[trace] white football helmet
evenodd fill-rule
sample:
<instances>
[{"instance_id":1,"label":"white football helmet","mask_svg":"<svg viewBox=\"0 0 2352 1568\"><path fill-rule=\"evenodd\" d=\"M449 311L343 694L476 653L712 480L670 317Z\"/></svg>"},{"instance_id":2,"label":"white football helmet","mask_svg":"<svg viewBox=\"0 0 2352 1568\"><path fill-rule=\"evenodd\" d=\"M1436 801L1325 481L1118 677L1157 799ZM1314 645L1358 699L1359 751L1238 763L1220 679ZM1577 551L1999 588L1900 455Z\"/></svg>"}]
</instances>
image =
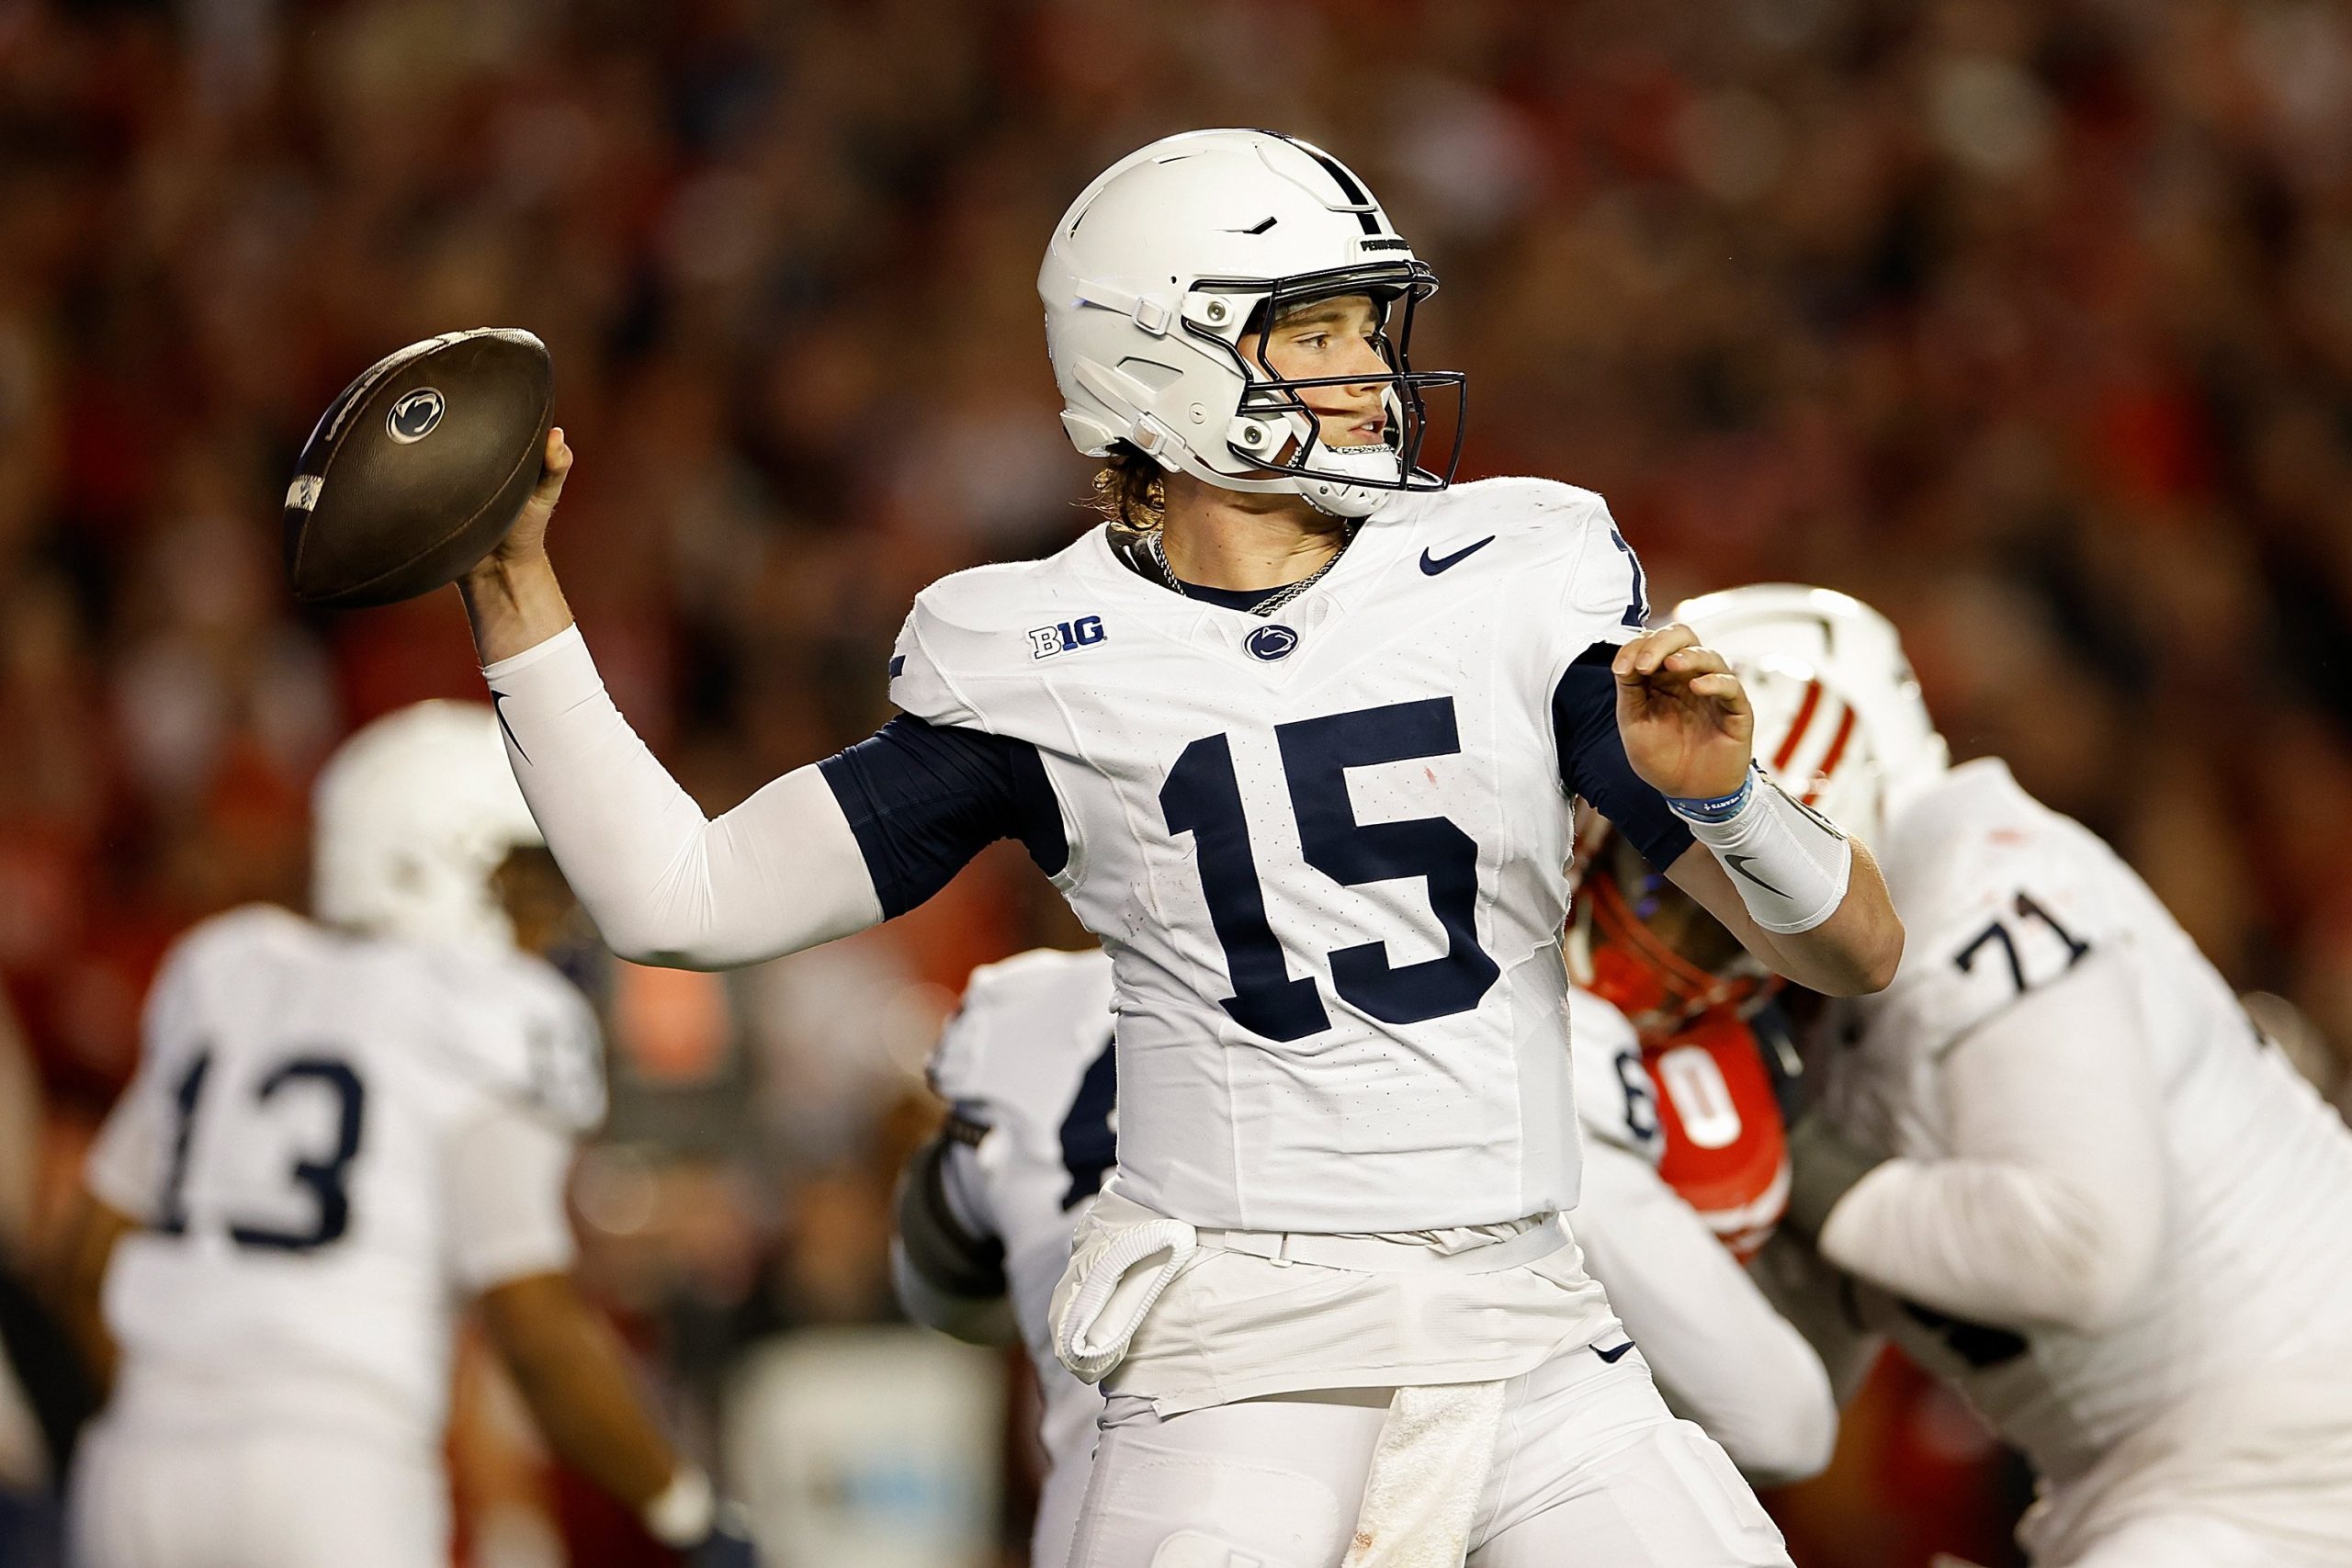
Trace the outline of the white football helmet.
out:
<instances>
[{"instance_id":1,"label":"white football helmet","mask_svg":"<svg viewBox=\"0 0 2352 1568\"><path fill-rule=\"evenodd\" d=\"M1333 515L1363 516L1389 491L1443 490L1461 451L1463 374L1411 371L1407 355L1414 310L1438 285L1357 177L1329 154L1296 139L1261 130L1217 130L1166 137L1121 160L1090 184L1057 224L1040 273L1048 348L1065 405L1063 425L1080 452L1099 457L1127 442L1160 463L1229 490L1297 493ZM1385 396L1390 415L1382 445L1339 449L1326 445L1299 389L1364 382L1364 376L1285 380L1258 355L1245 361L1237 342L1295 305L1343 294L1368 294L1389 313L1379 346L1389 366ZM1453 447L1438 472L1419 467L1430 392L1451 392L1455 403Z\"/></svg>"},{"instance_id":2,"label":"white football helmet","mask_svg":"<svg viewBox=\"0 0 2352 1568\"><path fill-rule=\"evenodd\" d=\"M1756 714L1757 758L1783 788L1870 845L1881 841L1886 821L1917 790L1941 775L1951 764L1947 743L1935 728L1894 626L1881 614L1849 595L1817 587L1758 583L1706 594L1677 604L1670 618L1691 626L1703 645L1722 653L1746 687Z\"/></svg>"},{"instance_id":3,"label":"white football helmet","mask_svg":"<svg viewBox=\"0 0 2352 1568\"><path fill-rule=\"evenodd\" d=\"M498 946L514 945L514 927L490 884L492 875L511 849L545 843L509 768L494 712L486 705L436 700L419 703L375 720L346 739L328 761L314 788L313 914L323 922L368 933L404 940Z\"/></svg>"}]
</instances>

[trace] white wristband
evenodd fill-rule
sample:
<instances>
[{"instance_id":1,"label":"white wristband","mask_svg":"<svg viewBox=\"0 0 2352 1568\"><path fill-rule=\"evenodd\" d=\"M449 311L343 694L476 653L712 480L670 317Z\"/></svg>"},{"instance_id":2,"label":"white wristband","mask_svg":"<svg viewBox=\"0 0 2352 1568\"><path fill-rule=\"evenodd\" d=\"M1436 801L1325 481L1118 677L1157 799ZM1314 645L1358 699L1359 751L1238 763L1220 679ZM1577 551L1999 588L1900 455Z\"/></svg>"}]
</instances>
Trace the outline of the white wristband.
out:
<instances>
[{"instance_id":1,"label":"white wristband","mask_svg":"<svg viewBox=\"0 0 2352 1568\"><path fill-rule=\"evenodd\" d=\"M700 1468L686 1464L677 1471L664 1490L644 1506L640 1517L648 1531L660 1543L676 1551L699 1545L710 1536L716 1518L716 1498L709 1478Z\"/></svg>"},{"instance_id":2,"label":"white wristband","mask_svg":"<svg viewBox=\"0 0 2352 1568\"><path fill-rule=\"evenodd\" d=\"M1843 901L1852 864L1852 845L1824 818L1792 799L1759 771L1757 784L1734 812L1717 820L1684 812L1678 802L1668 801L1693 833L1724 863L1747 910L1760 927L1778 935L1808 931L1826 920Z\"/></svg>"}]
</instances>

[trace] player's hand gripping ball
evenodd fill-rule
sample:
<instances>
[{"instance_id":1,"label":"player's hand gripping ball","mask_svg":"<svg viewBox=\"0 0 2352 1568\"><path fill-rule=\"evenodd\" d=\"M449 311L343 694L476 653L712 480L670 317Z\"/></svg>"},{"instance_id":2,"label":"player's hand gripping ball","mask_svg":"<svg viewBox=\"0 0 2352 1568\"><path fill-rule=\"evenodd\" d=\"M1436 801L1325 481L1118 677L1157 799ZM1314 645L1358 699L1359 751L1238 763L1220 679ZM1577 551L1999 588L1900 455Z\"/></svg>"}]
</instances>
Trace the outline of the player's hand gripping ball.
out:
<instances>
[{"instance_id":1,"label":"player's hand gripping ball","mask_svg":"<svg viewBox=\"0 0 2352 1568\"><path fill-rule=\"evenodd\" d=\"M455 581L495 547L525 505L540 477L552 406L552 366L540 339L520 329L485 328L441 335L401 349L361 374L330 406L307 442L285 501L284 552L288 579L298 600L341 608L384 604L418 595Z\"/></svg>"}]
</instances>

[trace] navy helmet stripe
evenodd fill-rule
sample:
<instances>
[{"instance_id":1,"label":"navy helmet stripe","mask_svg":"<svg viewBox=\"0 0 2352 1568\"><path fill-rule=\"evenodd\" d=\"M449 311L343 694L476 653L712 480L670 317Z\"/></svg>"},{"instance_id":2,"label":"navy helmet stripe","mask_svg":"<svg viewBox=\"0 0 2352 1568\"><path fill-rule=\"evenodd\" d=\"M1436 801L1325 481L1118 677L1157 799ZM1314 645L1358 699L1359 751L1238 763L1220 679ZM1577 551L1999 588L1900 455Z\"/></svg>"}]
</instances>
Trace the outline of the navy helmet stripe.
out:
<instances>
[{"instance_id":1,"label":"navy helmet stripe","mask_svg":"<svg viewBox=\"0 0 2352 1568\"><path fill-rule=\"evenodd\" d=\"M1326 153L1296 139L1279 132L1268 132L1297 148L1313 159L1331 175L1341 191L1343 201L1359 209L1356 214L1364 233L1377 234L1383 231L1374 211L1372 199L1342 164Z\"/></svg>"}]
</instances>

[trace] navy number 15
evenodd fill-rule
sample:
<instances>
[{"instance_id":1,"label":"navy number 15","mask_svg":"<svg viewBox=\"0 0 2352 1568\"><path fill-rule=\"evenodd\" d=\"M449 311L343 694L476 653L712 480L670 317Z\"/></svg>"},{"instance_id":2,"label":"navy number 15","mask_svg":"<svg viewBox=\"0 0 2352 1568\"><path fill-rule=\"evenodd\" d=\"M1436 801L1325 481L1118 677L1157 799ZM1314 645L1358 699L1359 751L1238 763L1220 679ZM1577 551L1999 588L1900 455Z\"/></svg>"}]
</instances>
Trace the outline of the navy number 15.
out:
<instances>
[{"instance_id":1,"label":"navy number 15","mask_svg":"<svg viewBox=\"0 0 2352 1568\"><path fill-rule=\"evenodd\" d=\"M1305 859L1341 886L1419 877L1449 944L1442 956L1395 967L1379 940L1326 953L1336 995L1374 1019L1408 1024L1473 1010L1496 980L1499 968L1476 942L1477 845L1460 827L1443 817L1366 824L1356 821L1345 778L1347 769L1458 753L1461 748L1453 700L1435 697L1279 725L1275 732ZM1272 1041L1296 1041L1331 1027L1314 978L1291 976L1283 949L1271 931L1227 736L1217 733L1187 745L1159 794L1170 831L1192 834L1212 924L1224 950L1235 994L1221 1004L1236 1022Z\"/></svg>"}]
</instances>

